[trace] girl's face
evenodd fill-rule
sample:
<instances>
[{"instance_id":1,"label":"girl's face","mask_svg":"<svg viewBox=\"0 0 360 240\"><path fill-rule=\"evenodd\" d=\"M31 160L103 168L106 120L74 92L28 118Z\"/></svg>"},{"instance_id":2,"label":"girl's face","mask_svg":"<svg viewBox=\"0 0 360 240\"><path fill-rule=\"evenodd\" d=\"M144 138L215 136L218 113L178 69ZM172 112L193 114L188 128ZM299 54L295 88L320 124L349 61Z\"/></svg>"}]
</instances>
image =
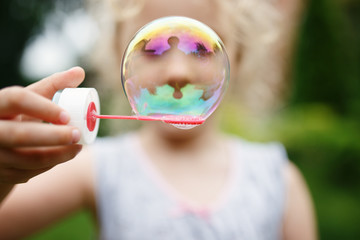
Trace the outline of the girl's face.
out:
<instances>
[{"instance_id":1,"label":"girl's face","mask_svg":"<svg viewBox=\"0 0 360 240\"><path fill-rule=\"evenodd\" d=\"M228 18L217 4L216 0L183 0L179 1L161 0L146 1L139 14L127 20L121 27L119 34L117 44L117 49L124 50L131 39L139 28L155 19L167 16L183 16L192 18L200 21L204 23L214 30L220 37L224 43L229 56L230 64L234 66L234 53L236 49L234 49L235 44L232 40L230 30L226 21ZM158 85L166 84L179 86L183 83L192 83L204 79L212 79L204 75L211 75L216 67L216 62L207 66L214 65L207 70L200 73L195 63L184 59L184 55L175 50L161 60L166 61L166 65L161 61L161 67L152 66L159 61L144 62L139 63L142 68L136 67L142 70L137 72L139 76L144 75L147 81L144 81L144 85L147 82L155 83ZM206 129L210 124L208 119L206 124L189 131L179 130L171 126L168 126L162 123L151 123L150 126L155 127L158 132L166 135L189 136L199 133ZM159 69L160 73L149 74L148 68L156 69ZM174 98L180 97L181 93L174 86ZM176 45L176 39L168 44ZM177 85L172 83L177 80ZM146 57L141 61L147 61ZM151 76L154 76L154 79L150 80ZM149 86L149 92L151 92L151 86ZM162 81L158 83L155 81ZM122 55L122 52L118 54Z\"/></svg>"}]
</instances>

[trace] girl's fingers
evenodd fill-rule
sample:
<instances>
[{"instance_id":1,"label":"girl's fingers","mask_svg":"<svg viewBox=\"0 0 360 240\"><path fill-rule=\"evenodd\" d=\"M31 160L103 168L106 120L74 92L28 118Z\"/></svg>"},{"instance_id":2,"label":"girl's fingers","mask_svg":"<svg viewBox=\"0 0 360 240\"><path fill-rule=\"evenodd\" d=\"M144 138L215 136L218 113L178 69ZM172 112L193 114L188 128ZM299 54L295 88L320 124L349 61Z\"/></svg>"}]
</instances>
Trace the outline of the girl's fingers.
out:
<instances>
[{"instance_id":1,"label":"girl's fingers","mask_svg":"<svg viewBox=\"0 0 360 240\"><path fill-rule=\"evenodd\" d=\"M85 73L83 69L79 67L75 67L66 71L54 74L35 83L26 88L30 90L45 97L46 98L51 99L56 92L65 88L75 88L81 84L85 77Z\"/></svg>"},{"instance_id":2,"label":"girl's fingers","mask_svg":"<svg viewBox=\"0 0 360 240\"><path fill-rule=\"evenodd\" d=\"M73 127L61 125L53 125L41 123L33 122L21 122L1 120L0 123L0 147L4 148L36 146L46 146L67 145L75 143L80 140L80 131Z\"/></svg>"},{"instance_id":3,"label":"girl's fingers","mask_svg":"<svg viewBox=\"0 0 360 240\"><path fill-rule=\"evenodd\" d=\"M54 166L72 159L79 153L82 148L82 145L73 144L73 145L50 147L22 148L10 149L0 149L0 159L2 159L0 165L0 169L8 169L29 170L48 169ZM10 177L8 176L4 176L1 178Z\"/></svg>"},{"instance_id":4,"label":"girl's fingers","mask_svg":"<svg viewBox=\"0 0 360 240\"><path fill-rule=\"evenodd\" d=\"M0 90L0 118L13 119L17 114L22 114L49 122L59 124L66 124L69 120L69 115L60 108L60 107L48 100L59 90L69 87L76 87L84 80L85 74L83 69L78 66L67 71L54 74L44 79L25 88L19 87L10 87Z\"/></svg>"},{"instance_id":5,"label":"girl's fingers","mask_svg":"<svg viewBox=\"0 0 360 240\"><path fill-rule=\"evenodd\" d=\"M33 92L21 87L11 87L0 90L0 118L5 118L10 119L20 114L22 114L49 122L57 124L66 124L70 119L69 115L64 110L54 103L43 97Z\"/></svg>"},{"instance_id":6,"label":"girl's fingers","mask_svg":"<svg viewBox=\"0 0 360 240\"><path fill-rule=\"evenodd\" d=\"M37 119L56 124L66 124L70 119L69 115L58 106L48 100L59 90L70 87L76 87L84 80L85 74L82 68L76 67L67 71L55 74L25 88L19 87L11 87L0 90L0 183L12 184L25 182L32 177L50 169L56 165L74 158L81 149L81 145L73 144L80 140L80 131L73 127L61 125L53 125L37 122L19 122L20 118Z\"/></svg>"}]
</instances>

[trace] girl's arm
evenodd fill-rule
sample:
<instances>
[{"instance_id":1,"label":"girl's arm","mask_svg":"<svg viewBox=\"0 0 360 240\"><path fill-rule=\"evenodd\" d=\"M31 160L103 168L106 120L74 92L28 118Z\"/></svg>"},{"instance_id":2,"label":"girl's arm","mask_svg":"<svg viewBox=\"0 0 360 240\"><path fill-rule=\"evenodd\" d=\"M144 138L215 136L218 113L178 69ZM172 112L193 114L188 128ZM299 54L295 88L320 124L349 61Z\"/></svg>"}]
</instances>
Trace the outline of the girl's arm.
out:
<instances>
[{"instance_id":1,"label":"girl's arm","mask_svg":"<svg viewBox=\"0 0 360 240\"><path fill-rule=\"evenodd\" d=\"M314 210L311 198L305 182L301 174L297 168L294 164L290 163L287 168L285 174L287 182L287 197L286 202L284 219L283 236L285 240L313 240L317 239L317 234L315 217Z\"/></svg>"},{"instance_id":2,"label":"girl's arm","mask_svg":"<svg viewBox=\"0 0 360 240\"><path fill-rule=\"evenodd\" d=\"M85 147L76 158L66 163L61 164L46 172L33 178L25 184L17 184L4 201L0 210L0 239L21 239L47 227L81 209L86 208L91 210L95 210L93 175L91 157L88 150Z\"/></svg>"},{"instance_id":3,"label":"girl's arm","mask_svg":"<svg viewBox=\"0 0 360 240\"><path fill-rule=\"evenodd\" d=\"M25 184L17 185L28 181L32 178L51 169L57 165L74 158L82 148L75 143L80 139L80 132L73 127L64 125L70 120L68 114L50 100L57 90L69 87L76 87L85 79L84 69L77 67L64 72L57 73L25 88L21 87L9 87L0 90L0 239L15 239L28 234L45 224L63 216L81 205L84 184L79 171L79 164L85 161L74 161L70 167L59 167ZM78 159L85 159L86 150ZM53 124L44 123L48 122Z\"/></svg>"},{"instance_id":4,"label":"girl's arm","mask_svg":"<svg viewBox=\"0 0 360 240\"><path fill-rule=\"evenodd\" d=\"M77 129L64 125L70 121L68 114L50 100L56 91L68 87L77 87L83 80L85 75L83 69L77 67L67 71L55 74L25 88L16 86L5 88L0 90L0 197L0 204L12 188L14 184L26 182L31 178L39 174L48 170L58 164L71 159L80 151L81 146L74 144L80 139L80 133ZM54 124L42 123L44 121L49 122Z\"/></svg>"}]
</instances>

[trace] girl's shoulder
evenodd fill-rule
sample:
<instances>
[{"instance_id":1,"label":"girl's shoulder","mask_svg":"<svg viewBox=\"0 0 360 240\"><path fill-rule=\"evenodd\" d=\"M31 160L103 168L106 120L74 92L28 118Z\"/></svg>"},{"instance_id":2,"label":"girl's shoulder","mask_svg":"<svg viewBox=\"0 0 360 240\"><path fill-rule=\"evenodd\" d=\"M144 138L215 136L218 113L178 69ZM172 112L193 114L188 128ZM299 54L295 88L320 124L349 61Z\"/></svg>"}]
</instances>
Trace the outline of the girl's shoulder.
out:
<instances>
[{"instance_id":1,"label":"girl's shoulder","mask_svg":"<svg viewBox=\"0 0 360 240\"><path fill-rule=\"evenodd\" d=\"M283 144L277 141L261 142L257 141L253 141L242 138L238 136L232 135L227 135L228 142L239 149L244 150L251 152L262 152L275 151L279 151L283 154L286 153L285 146L284 148Z\"/></svg>"},{"instance_id":2,"label":"girl's shoulder","mask_svg":"<svg viewBox=\"0 0 360 240\"><path fill-rule=\"evenodd\" d=\"M240 161L249 166L260 167L273 167L277 168L287 163L288 161L288 157L284 146L279 142L274 141L270 142L259 142L251 141L241 138L237 136L230 135L228 137L231 150L236 159Z\"/></svg>"}]
</instances>

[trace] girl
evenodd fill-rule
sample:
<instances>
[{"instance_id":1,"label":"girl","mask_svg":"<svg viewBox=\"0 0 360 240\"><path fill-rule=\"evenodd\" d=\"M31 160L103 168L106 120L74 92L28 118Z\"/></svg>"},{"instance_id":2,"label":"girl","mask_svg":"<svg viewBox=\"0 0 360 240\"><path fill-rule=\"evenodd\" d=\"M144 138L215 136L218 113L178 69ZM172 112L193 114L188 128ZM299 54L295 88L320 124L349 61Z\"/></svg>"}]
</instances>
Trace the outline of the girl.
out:
<instances>
[{"instance_id":1,"label":"girl","mask_svg":"<svg viewBox=\"0 0 360 240\"><path fill-rule=\"evenodd\" d=\"M0 212L0 239L16 239L21 238L49 225L82 208L91 210L100 227L99 235L103 239L296 239L315 239L316 235L312 205L306 186L296 167L289 162L281 145L252 143L223 134L218 131L212 117L202 125L186 132L161 123L148 123L139 130L125 135L103 139L93 145L82 148L76 144L80 137L78 130L65 125L69 120L69 115L49 100L58 89L77 86L85 79L83 70L77 67L62 73L55 74L26 88L12 87L0 91L0 130L0 198L2 202ZM172 15L184 16L196 19L208 25L218 33L224 41L232 67L232 84L247 61L246 42L255 41L244 26L254 21L253 31L257 26L251 14L270 4L263 0L259 8L245 9L252 1L183 0L179 1L157 0L132 2L126 7L120 2L112 0L117 18L115 36L115 48L119 58L129 39L143 25L157 18ZM192 75L185 68L180 72L174 67L169 69L169 79L185 79ZM168 64L177 67L181 62ZM40 121L55 123L50 126ZM29 183L17 185L30 179ZM71 159L68 163L55 166Z\"/></svg>"}]
</instances>

